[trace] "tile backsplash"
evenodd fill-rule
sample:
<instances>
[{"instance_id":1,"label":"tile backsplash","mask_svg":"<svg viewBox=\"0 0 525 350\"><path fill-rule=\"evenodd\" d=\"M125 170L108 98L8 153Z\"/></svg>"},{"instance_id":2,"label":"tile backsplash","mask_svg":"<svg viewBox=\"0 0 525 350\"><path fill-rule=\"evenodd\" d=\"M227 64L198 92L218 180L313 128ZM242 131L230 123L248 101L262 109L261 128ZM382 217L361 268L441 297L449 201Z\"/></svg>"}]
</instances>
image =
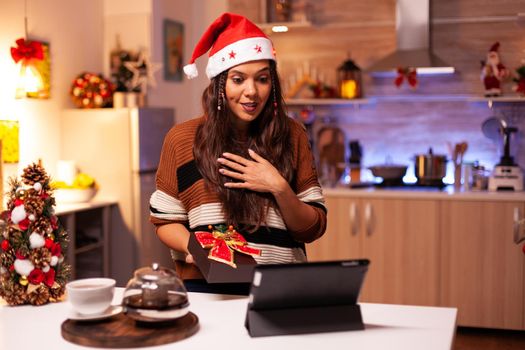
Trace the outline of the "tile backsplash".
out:
<instances>
[{"instance_id":1,"label":"tile backsplash","mask_svg":"<svg viewBox=\"0 0 525 350\"><path fill-rule=\"evenodd\" d=\"M427 153L431 146L435 154L443 154L450 156L448 142L452 145L464 141L468 142L468 149L464 157L464 163L477 161L488 169L492 169L498 162L503 150L503 144L492 141L483 134L481 127L484 121L491 117L503 118L510 126L518 127L518 132L511 136L511 154L523 170L525 166L525 102L495 103L491 109L486 102L450 101L427 102L415 101L378 101L356 107L352 106L316 106L314 110L315 120L311 127L313 139L322 126L327 124L336 125L344 131L346 138L345 147L350 140L359 140L363 148L362 167L386 163L387 158L396 164L404 164L409 166L405 180L410 182L415 181L414 170L414 155ZM452 162L449 162L445 182L450 183L454 180ZM372 174L364 170L363 175L364 180L372 180ZM302 107L294 106L288 108L293 113L299 113Z\"/></svg>"}]
</instances>

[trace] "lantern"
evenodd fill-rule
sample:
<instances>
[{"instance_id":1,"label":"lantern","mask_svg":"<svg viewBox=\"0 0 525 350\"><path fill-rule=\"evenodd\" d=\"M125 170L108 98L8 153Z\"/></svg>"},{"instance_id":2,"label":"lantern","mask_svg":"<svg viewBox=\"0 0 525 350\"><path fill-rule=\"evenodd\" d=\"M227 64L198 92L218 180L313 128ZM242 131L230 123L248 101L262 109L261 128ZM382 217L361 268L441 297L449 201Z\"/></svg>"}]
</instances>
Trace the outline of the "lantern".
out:
<instances>
[{"instance_id":1,"label":"lantern","mask_svg":"<svg viewBox=\"0 0 525 350\"><path fill-rule=\"evenodd\" d=\"M339 92L339 97L349 99L361 98L363 94L362 87L361 69L355 64L352 60L348 59L337 69L337 76Z\"/></svg>"}]
</instances>

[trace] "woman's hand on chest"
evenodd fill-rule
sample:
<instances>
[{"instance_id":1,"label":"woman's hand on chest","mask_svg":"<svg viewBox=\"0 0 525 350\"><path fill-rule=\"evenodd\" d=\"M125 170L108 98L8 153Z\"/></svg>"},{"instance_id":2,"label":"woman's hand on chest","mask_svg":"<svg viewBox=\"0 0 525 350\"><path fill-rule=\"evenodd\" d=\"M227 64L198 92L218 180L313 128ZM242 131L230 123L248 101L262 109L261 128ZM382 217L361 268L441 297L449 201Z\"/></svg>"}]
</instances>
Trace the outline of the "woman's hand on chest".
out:
<instances>
[{"instance_id":1,"label":"woman's hand on chest","mask_svg":"<svg viewBox=\"0 0 525 350\"><path fill-rule=\"evenodd\" d=\"M286 181L275 167L268 161L250 149L248 152L251 158L250 160L238 155L230 153L225 153L217 160L220 165L219 172L223 175L235 180L233 181L224 183L224 186L230 188L240 188L260 192L268 192L277 195L286 189L288 185Z\"/></svg>"}]
</instances>

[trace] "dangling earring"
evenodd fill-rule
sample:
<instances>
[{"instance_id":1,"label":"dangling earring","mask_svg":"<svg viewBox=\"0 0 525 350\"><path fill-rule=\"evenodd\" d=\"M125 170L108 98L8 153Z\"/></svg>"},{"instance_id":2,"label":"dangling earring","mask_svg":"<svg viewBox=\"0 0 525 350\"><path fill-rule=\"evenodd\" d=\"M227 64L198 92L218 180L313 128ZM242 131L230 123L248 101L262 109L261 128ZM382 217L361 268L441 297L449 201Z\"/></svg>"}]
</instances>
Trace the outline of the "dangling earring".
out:
<instances>
[{"instance_id":1,"label":"dangling earring","mask_svg":"<svg viewBox=\"0 0 525 350\"><path fill-rule=\"evenodd\" d=\"M222 110L222 106L224 103L224 75L221 75L219 78L219 94L218 99L217 110L220 111Z\"/></svg>"},{"instance_id":2,"label":"dangling earring","mask_svg":"<svg viewBox=\"0 0 525 350\"><path fill-rule=\"evenodd\" d=\"M274 99L273 103L274 111L273 110L274 117L277 117L278 109L277 97L275 85L275 80L272 74L272 83L273 101Z\"/></svg>"},{"instance_id":3,"label":"dangling earring","mask_svg":"<svg viewBox=\"0 0 525 350\"><path fill-rule=\"evenodd\" d=\"M217 110L219 111L223 110L222 109L223 93L221 93L223 92L219 93L218 103L217 106Z\"/></svg>"}]
</instances>

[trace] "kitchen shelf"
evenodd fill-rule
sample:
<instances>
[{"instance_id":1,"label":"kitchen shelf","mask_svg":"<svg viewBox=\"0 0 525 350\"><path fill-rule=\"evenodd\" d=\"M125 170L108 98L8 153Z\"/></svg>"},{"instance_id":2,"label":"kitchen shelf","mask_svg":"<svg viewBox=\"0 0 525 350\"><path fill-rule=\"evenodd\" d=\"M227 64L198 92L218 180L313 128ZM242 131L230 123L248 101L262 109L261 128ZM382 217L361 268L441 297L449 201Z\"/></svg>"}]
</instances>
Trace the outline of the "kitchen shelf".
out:
<instances>
[{"instance_id":1,"label":"kitchen shelf","mask_svg":"<svg viewBox=\"0 0 525 350\"><path fill-rule=\"evenodd\" d=\"M64 228L68 233L70 238L66 257L68 262L71 266L71 278L75 279L79 278L109 276L109 256L111 229L111 220L112 210L116 204L116 201L109 199L108 200L101 199L83 203L58 203L55 209L55 212Z\"/></svg>"},{"instance_id":2,"label":"kitchen shelf","mask_svg":"<svg viewBox=\"0 0 525 350\"><path fill-rule=\"evenodd\" d=\"M277 26L286 26L290 29L306 29L310 28L323 29L334 29L338 28L345 29L352 28L375 27L381 27L390 26L395 27L395 21L386 20L382 21L371 21L341 22L319 23L314 23L310 21L282 22L278 22L260 23L256 24L263 30L273 34L272 27ZM280 32L274 32L277 34Z\"/></svg>"},{"instance_id":3,"label":"kitchen shelf","mask_svg":"<svg viewBox=\"0 0 525 350\"><path fill-rule=\"evenodd\" d=\"M285 26L289 28L290 29L300 29L309 28L313 26L311 21L297 21L295 22L278 22L258 23L257 26L259 27L263 30L272 32L272 28L275 26Z\"/></svg>"},{"instance_id":4,"label":"kitchen shelf","mask_svg":"<svg viewBox=\"0 0 525 350\"><path fill-rule=\"evenodd\" d=\"M312 98L308 99L298 98L292 98L290 99L286 99L286 104L289 106L314 105L339 105L343 106L348 105L356 105L367 104L371 102L369 99L348 99L326 98Z\"/></svg>"},{"instance_id":5,"label":"kitchen shelf","mask_svg":"<svg viewBox=\"0 0 525 350\"><path fill-rule=\"evenodd\" d=\"M357 105L372 104L378 102L486 102L490 108L494 103L521 103L525 102L525 97L513 96L491 97L493 98L474 96L476 95L461 95L458 94L454 95L402 95L380 96L372 96L360 99L327 99L321 98L299 99L286 99L286 104L289 106L300 106L304 105L317 106L338 106Z\"/></svg>"}]
</instances>

